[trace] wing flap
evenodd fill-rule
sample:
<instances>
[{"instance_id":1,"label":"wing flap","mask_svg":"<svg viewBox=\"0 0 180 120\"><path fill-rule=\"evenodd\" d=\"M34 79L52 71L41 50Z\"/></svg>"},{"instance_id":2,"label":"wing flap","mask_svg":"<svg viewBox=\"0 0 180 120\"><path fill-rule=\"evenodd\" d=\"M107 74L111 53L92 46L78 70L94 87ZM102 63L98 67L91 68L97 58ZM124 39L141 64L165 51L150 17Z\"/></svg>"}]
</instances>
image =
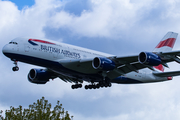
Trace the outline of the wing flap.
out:
<instances>
[{"instance_id":1,"label":"wing flap","mask_svg":"<svg viewBox=\"0 0 180 120\"><path fill-rule=\"evenodd\" d=\"M63 74L63 73L56 70L50 69L48 69L56 74L56 77L58 77L63 81L67 83L67 82L74 83L78 83L78 82L82 83L83 81L83 80L69 75L67 74Z\"/></svg>"}]
</instances>

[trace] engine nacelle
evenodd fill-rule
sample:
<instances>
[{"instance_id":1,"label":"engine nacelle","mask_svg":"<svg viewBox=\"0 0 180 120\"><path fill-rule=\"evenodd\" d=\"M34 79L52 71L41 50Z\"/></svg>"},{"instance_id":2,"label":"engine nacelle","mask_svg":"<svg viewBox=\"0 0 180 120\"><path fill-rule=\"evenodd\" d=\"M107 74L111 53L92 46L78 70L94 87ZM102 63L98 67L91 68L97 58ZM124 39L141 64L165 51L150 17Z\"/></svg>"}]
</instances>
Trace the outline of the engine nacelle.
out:
<instances>
[{"instance_id":1,"label":"engine nacelle","mask_svg":"<svg viewBox=\"0 0 180 120\"><path fill-rule=\"evenodd\" d=\"M107 58L99 57L95 57L92 62L92 65L94 69L97 69L106 71L113 70L116 66L115 67L115 62Z\"/></svg>"},{"instance_id":2,"label":"engine nacelle","mask_svg":"<svg viewBox=\"0 0 180 120\"><path fill-rule=\"evenodd\" d=\"M31 69L28 75L28 80L33 83L40 84L45 84L48 80L49 82L49 80L51 76L51 74L45 70L43 69Z\"/></svg>"},{"instance_id":3,"label":"engine nacelle","mask_svg":"<svg viewBox=\"0 0 180 120\"><path fill-rule=\"evenodd\" d=\"M153 66L157 66L161 64L161 58L157 55L153 53L149 52L141 52L139 55L138 59L141 64L143 64Z\"/></svg>"}]
</instances>

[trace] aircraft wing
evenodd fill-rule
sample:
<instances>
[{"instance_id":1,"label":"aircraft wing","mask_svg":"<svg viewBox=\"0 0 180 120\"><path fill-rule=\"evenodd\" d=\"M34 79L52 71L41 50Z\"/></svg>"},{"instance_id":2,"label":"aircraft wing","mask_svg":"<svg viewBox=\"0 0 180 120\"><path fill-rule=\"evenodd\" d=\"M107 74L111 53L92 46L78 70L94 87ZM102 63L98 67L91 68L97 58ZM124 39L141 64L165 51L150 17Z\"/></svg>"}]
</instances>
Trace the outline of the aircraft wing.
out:
<instances>
[{"instance_id":1,"label":"aircraft wing","mask_svg":"<svg viewBox=\"0 0 180 120\"><path fill-rule=\"evenodd\" d=\"M56 73L56 77L58 77L65 82L75 83L79 82L81 83L84 81L80 79L78 79L75 77L69 76L71 75L68 76L67 74L63 74L63 73L53 69L48 69L51 71L55 73Z\"/></svg>"},{"instance_id":2,"label":"aircraft wing","mask_svg":"<svg viewBox=\"0 0 180 120\"><path fill-rule=\"evenodd\" d=\"M149 66L147 66L143 64L141 64L138 60L138 55L134 55L132 56L116 57L112 58L113 61L115 61L118 67L113 70L108 72L108 77L112 79L124 74L128 73L133 71L138 72L138 70L145 68L147 68L147 67L151 69L152 71L153 69L153 68Z\"/></svg>"},{"instance_id":3,"label":"aircraft wing","mask_svg":"<svg viewBox=\"0 0 180 120\"><path fill-rule=\"evenodd\" d=\"M131 72L132 71L134 71L147 67L138 62L138 55L134 55L134 56L115 57L106 57L109 59L113 60L116 64L117 68L115 69L119 71L118 76L121 70L121 74L120 75ZM91 59L75 59L61 60L57 61L65 67L72 70L75 70L79 72L83 71L85 73L91 72L92 73L96 73L100 71L101 70L94 69L92 65L92 62L94 58L89 58Z\"/></svg>"},{"instance_id":4,"label":"aircraft wing","mask_svg":"<svg viewBox=\"0 0 180 120\"><path fill-rule=\"evenodd\" d=\"M132 56L115 57L106 57L109 59L113 60L116 64L117 67L114 70L110 71L105 71L107 72L107 76L110 78L114 78L119 76L130 72L135 71L137 72L140 68L141 69L148 67L144 65L139 62L138 61L138 55L134 55ZM65 67L69 69L74 70L78 72L89 73L97 73L101 71L101 70L95 69L93 68L92 63L92 62L94 58L89 58L91 59L77 59L59 60L58 62Z\"/></svg>"},{"instance_id":5,"label":"aircraft wing","mask_svg":"<svg viewBox=\"0 0 180 120\"><path fill-rule=\"evenodd\" d=\"M148 68L154 71L154 70L153 66L145 65L140 63L138 59L138 55L133 55L135 56L119 57L115 57L113 60L117 62L120 65L117 68L112 71L111 71L108 73L109 77L113 78L118 76L118 74L125 74L133 71L138 72L138 70L145 68ZM167 52L153 53L157 55L161 58L162 61L161 64L166 67L168 67L167 63L175 61L175 62L180 63L180 59L178 58L180 55L180 51L170 51L172 52ZM171 72L157 73L153 73L157 76L163 75L166 76L173 76L180 75L180 71L175 71L177 72Z\"/></svg>"},{"instance_id":6,"label":"aircraft wing","mask_svg":"<svg viewBox=\"0 0 180 120\"><path fill-rule=\"evenodd\" d=\"M106 58L109 59L115 62L116 64L116 68L112 70L108 71L106 71L108 77L112 79L124 74L126 74L133 71L135 72L139 72L137 71L144 68L148 68L154 71L154 67L152 66L147 65L140 63L138 59L139 55L133 55L129 56L125 56L117 57L116 56L108 57ZM92 62L94 58L90 58L88 59L74 59L62 60L62 59L58 61L60 64L69 69L74 70L78 72L89 73L97 73L103 70L94 69L92 65ZM158 55L162 60L162 65L164 65L165 67L169 67L168 66L166 63L170 62L175 61L179 63L180 63L180 59L176 56L180 56L180 51L174 51L170 52L166 52L156 53L152 53Z\"/></svg>"},{"instance_id":7,"label":"aircraft wing","mask_svg":"<svg viewBox=\"0 0 180 120\"><path fill-rule=\"evenodd\" d=\"M91 74L96 73L99 71L95 69L94 69L92 65L93 58L88 58L90 59L62 59L58 61L60 64L66 68L71 69L69 70L73 70L77 72L83 73L87 74L85 73L89 74L87 73L93 73Z\"/></svg>"},{"instance_id":8,"label":"aircraft wing","mask_svg":"<svg viewBox=\"0 0 180 120\"><path fill-rule=\"evenodd\" d=\"M168 62L177 61L175 62L180 63L180 59L178 58L180 55L180 51L172 51L168 52L161 52L156 54L159 55L163 61Z\"/></svg>"}]
</instances>

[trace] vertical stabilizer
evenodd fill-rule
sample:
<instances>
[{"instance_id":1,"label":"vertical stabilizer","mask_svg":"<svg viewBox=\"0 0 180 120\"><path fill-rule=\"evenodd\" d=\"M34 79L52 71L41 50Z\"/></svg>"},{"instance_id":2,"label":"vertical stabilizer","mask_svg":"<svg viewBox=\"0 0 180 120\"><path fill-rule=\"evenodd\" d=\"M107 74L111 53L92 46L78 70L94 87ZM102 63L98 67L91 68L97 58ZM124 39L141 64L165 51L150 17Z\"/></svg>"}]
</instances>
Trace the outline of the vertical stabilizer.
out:
<instances>
[{"instance_id":1,"label":"vertical stabilizer","mask_svg":"<svg viewBox=\"0 0 180 120\"><path fill-rule=\"evenodd\" d=\"M172 49L175 43L178 33L170 32L168 32L159 43L153 51L154 53L161 52L167 52L172 51Z\"/></svg>"},{"instance_id":2,"label":"vertical stabilizer","mask_svg":"<svg viewBox=\"0 0 180 120\"><path fill-rule=\"evenodd\" d=\"M178 35L178 33L170 32L168 32L159 43L155 48L153 51L153 53L164 52L168 52L172 51L173 48L177 37ZM164 67L161 63L159 66L154 66L154 68L163 72L164 72Z\"/></svg>"}]
</instances>

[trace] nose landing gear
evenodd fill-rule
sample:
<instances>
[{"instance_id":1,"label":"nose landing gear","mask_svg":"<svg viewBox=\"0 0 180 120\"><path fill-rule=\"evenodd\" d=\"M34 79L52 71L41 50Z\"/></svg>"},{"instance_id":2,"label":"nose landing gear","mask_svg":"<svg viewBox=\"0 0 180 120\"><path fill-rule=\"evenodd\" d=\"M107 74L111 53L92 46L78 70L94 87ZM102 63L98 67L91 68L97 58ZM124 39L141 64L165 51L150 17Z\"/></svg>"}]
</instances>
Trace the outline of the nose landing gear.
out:
<instances>
[{"instance_id":1,"label":"nose landing gear","mask_svg":"<svg viewBox=\"0 0 180 120\"><path fill-rule=\"evenodd\" d=\"M15 66L17 67L13 67L12 70L14 71L18 71L19 69L19 67Z\"/></svg>"},{"instance_id":2,"label":"nose landing gear","mask_svg":"<svg viewBox=\"0 0 180 120\"><path fill-rule=\"evenodd\" d=\"M11 69L14 71L18 71L19 69L19 68L17 64L18 61L14 60L13 60L15 65L16 66Z\"/></svg>"}]
</instances>

